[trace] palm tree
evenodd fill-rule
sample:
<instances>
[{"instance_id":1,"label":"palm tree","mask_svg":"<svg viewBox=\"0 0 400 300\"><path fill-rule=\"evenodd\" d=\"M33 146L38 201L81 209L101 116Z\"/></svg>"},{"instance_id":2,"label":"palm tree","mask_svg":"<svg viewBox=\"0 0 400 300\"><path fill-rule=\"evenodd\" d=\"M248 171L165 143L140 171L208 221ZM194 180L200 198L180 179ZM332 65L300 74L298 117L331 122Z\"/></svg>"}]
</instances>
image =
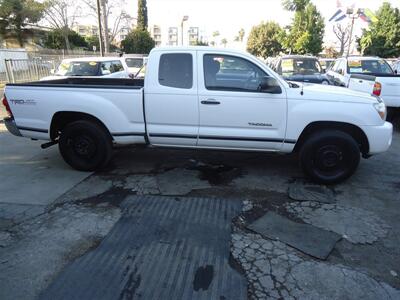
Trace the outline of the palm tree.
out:
<instances>
[{"instance_id":1,"label":"palm tree","mask_svg":"<svg viewBox=\"0 0 400 300\"><path fill-rule=\"evenodd\" d=\"M239 41L242 42L243 42L244 37L245 33L244 29L242 28L241 28L238 34Z\"/></svg>"},{"instance_id":2,"label":"palm tree","mask_svg":"<svg viewBox=\"0 0 400 300\"><path fill-rule=\"evenodd\" d=\"M226 38L224 38L221 40L221 44L224 45L225 48L228 42Z\"/></svg>"}]
</instances>

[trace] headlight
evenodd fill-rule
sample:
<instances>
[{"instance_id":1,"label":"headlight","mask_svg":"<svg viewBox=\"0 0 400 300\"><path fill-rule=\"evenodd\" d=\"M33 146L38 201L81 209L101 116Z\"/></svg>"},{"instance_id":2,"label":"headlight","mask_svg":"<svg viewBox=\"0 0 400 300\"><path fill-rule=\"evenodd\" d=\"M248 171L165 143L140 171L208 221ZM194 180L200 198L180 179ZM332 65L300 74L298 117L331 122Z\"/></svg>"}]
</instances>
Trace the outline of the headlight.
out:
<instances>
[{"instance_id":1,"label":"headlight","mask_svg":"<svg viewBox=\"0 0 400 300\"><path fill-rule=\"evenodd\" d=\"M386 107L383 101L379 98L378 99L378 103L374 103L373 105L376 110L382 119L382 120L386 120L387 112Z\"/></svg>"}]
</instances>

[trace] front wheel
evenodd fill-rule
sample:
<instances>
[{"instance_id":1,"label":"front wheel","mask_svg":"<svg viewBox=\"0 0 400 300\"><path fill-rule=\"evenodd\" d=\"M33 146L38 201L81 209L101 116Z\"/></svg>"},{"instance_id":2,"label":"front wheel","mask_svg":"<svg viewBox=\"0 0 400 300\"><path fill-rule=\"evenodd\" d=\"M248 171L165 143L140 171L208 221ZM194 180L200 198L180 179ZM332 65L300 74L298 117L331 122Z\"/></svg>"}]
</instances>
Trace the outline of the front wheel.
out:
<instances>
[{"instance_id":1,"label":"front wheel","mask_svg":"<svg viewBox=\"0 0 400 300\"><path fill-rule=\"evenodd\" d=\"M109 162L112 152L112 141L110 136L106 130L101 126L94 122L83 120L70 123L62 130L59 141L59 151L66 162L75 169L82 171L94 171L103 167Z\"/></svg>"},{"instance_id":2,"label":"front wheel","mask_svg":"<svg viewBox=\"0 0 400 300\"><path fill-rule=\"evenodd\" d=\"M353 174L357 168L360 160L360 150L358 145L354 138L345 132L334 130L325 130L311 135L304 143L300 151L300 163L304 173L317 183L328 184L332 184L342 182Z\"/></svg>"},{"instance_id":3,"label":"front wheel","mask_svg":"<svg viewBox=\"0 0 400 300\"><path fill-rule=\"evenodd\" d=\"M329 81L325 80L323 80L322 83L322 85L330 85Z\"/></svg>"}]
</instances>

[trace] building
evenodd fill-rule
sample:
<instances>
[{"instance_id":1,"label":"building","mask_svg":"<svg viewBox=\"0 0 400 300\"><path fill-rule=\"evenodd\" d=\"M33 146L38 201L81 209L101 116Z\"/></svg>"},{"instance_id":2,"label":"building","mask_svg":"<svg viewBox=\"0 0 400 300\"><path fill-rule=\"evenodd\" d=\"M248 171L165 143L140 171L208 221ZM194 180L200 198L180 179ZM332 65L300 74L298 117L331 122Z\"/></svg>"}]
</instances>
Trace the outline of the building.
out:
<instances>
[{"instance_id":1,"label":"building","mask_svg":"<svg viewBox=\"0 0 400 300\"><path fill-rule=\"evenodd\" d=\"M155 42L156 47L161 46L162 41L161 28L159 25L153 25L150 29L150 33Z\"/></svg>"},{"instance_id":2,"label":"building","mask_svg":"<svg viewBox=\"0 0 400 300\"><path fill-rule=\"evenodd\" d=\"M118 44L122 43L120 42L125 39L131 30L131 28L127 27L122 27L117 35L116 34L115 41Z\"/></svg>"},{"instance_id":3,"label":"building","mask_svg":"<svg viewBox=\"0 0 400 300\"><path fill-rule=\"evenodd\" d=\"M99 31L98 28L98 26L94 25L81 25L77 24L72 27L72 30L85 37L92 36L97 36Z\"/></svg>"},{"instance_id":4,"label":"building","mask_svg":"<svg viewBox=\"0 0 400 300\"><path fill-rule=\"evenodd\" d=\"M193 45L197 43L200 39L199 32L199 27L189 27L188 33L188 37L189 45Z\"/></svg>"},{"instance_id":5,"label":"building","mask_svg":"<svg viewBox=\"0 0 400 300\"><path fill-rule=\"evenodd\" d=\"M177 46L178 44L178 27L169 27L168 32L168 45L171 46Z\"/></svg>"}]
</instances>

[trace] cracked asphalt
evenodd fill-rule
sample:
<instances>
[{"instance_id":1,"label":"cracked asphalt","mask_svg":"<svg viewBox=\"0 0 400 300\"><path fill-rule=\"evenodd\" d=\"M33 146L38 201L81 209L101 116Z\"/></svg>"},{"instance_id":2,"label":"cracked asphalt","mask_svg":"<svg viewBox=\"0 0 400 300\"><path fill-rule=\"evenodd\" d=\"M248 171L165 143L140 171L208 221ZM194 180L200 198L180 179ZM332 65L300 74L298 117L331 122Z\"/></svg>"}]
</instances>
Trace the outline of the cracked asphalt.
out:
<instances>
[{"instance_id":1,"label":"cracked asphalt","mask_svg":"<svg viewBox=\"0 0 400 300\"><path fill-rule=\"evenodd\" d=\"M388 152L362 161L356 174L345 183L330 187L315 186L305 181L294 155L287 156L246 153L130 148L118 148L109 167L95 174L72 171L61 161L55 147L42 152L37 142L12 137L0 127L1 156L0 166L19 180L17 189L5 186L7 173L2 172L0 187L0 299L36 299L55 279L62 270L73 261L96 248L121 217L120 202L132 195L149 195L216 198L242 201L242 212L231 222L231 264L247 281L247 297L253 299L400 299L400 126L398 121L392 146ZM306 224L338 234L341 238L335 245L327 259L317 259L277 239L272 240L249 229L249 225L268 212L273 212L299 224Z\"/></svg>"}]
</instances>

